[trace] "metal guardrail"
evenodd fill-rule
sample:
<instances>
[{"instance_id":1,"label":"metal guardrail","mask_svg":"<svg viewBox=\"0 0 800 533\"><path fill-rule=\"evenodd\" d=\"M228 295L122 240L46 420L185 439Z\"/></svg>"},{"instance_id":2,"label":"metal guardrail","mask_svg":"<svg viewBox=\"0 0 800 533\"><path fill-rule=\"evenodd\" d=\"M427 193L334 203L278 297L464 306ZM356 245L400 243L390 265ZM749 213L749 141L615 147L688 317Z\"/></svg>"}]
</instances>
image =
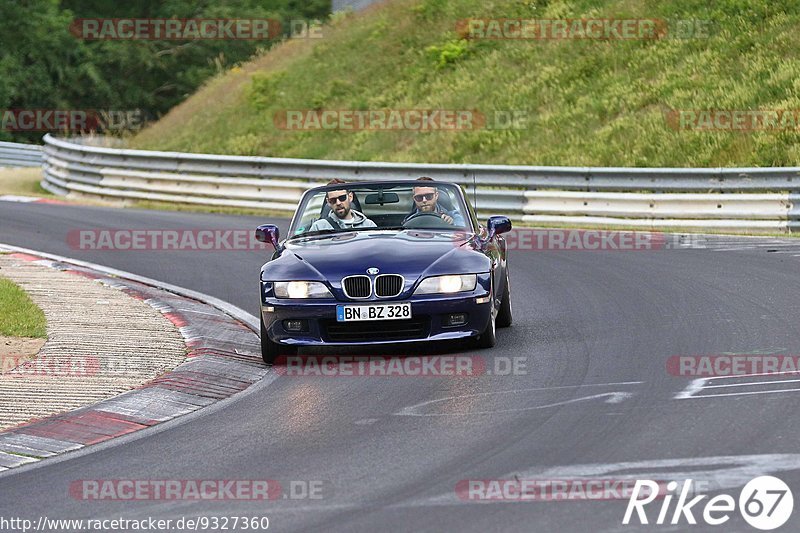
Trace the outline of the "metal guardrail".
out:
<instances>
[{"instance_id":1,"label":"metal guardrail","mask_svg":"<svg viewBox=\"0 0 800 533\"><path fill-rule=\"evenodd\" d=\"M336 177L350 181L412 179L423 175L464 185L471 194L475 185L475 203L481 216L503 213L516 220L538 224L562 224L587 226L630 226L665 230L677 228L782 232L800 229L800 210L794 208L800 198L800 168L608 168L419 164L270 158L147 151L99 147L45 135L43 187L57 194L78 193L116 198L150 200L220 206L259 208L291 213L304 190Z\"/></svg>"},{"instance_id":2,"label":"metal guardrail","mask_svg":"<svg viewBox=\"0 0 800 533\"><path fill-rule=\"evenodd\" d=\"M0 167L34 167L42 165L43 160L42 147L38 145L27 144L6 142L0 142Z\"/></svg>"}]
</instances>

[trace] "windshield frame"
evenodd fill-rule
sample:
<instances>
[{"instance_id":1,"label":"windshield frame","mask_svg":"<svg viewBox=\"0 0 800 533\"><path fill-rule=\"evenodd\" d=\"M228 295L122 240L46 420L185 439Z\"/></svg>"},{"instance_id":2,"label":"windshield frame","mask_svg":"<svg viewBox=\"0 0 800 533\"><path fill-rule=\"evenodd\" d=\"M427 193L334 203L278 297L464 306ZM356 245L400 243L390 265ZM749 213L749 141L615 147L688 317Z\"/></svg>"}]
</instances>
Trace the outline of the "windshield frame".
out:
<instances>
[{"instance_id":1,"label":"windshield frame","mask_svg":"<svg viewBox=\"0 0 800 533\"><path fill-rule=\"evenodd\" d=\"M315 187L305 191L294 213L289 226L286 240L301 237L316 237L323 236L327 233L334 235L341 231L309 232L295 234L298 222L306 211L309 202L316 194L332 190L353 189L368 189L372 188L376 191L382 188L386 189L401 186L445 187L453 190L459 203L458 207L465 221L465 227L441 228L434 229L438 231L454 231L475 233L477 231L472 210L461 186L453 182L435 181L412 180L370 181L351 182ZM397 227L389 227L354 228L342 231L360 231L364 230L379 231L398 231ZM409 229L432 231L434 228L404 228Z\"/></svg>"}]
</instances>

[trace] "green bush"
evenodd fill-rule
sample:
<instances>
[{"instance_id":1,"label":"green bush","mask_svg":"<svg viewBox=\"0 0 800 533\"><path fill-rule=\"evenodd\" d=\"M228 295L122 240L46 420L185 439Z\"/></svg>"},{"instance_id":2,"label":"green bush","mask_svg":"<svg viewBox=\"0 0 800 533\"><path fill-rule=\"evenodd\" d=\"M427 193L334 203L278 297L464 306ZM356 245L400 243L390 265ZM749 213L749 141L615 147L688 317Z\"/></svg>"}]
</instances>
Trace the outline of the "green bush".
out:
<instances>
[{"instance_id":1,"label":"green bush","mask_svg":"<svg viewBox=\"0 0 800 533\"><path fill-rule=\"evenodd\" d=\"M468 41L464 39L453 39L439 46L433 45L426 48L426 52L433 58L438 68L442 68L466 58L469 53L470 46Z\"/></svg>"},{"instance_id":2,"label":"green bush","mask_svg":"<svg viewBox=\"0 0 800 533\"><path fill-rule=\"evenodd\" d=\"M273 106L280 96L279 87L285 76L285 72L277 72L269 73L258 72L253 75L247 91L247 96L250 103L256 110L263 110Z\"/></svg>"}]
</instances>

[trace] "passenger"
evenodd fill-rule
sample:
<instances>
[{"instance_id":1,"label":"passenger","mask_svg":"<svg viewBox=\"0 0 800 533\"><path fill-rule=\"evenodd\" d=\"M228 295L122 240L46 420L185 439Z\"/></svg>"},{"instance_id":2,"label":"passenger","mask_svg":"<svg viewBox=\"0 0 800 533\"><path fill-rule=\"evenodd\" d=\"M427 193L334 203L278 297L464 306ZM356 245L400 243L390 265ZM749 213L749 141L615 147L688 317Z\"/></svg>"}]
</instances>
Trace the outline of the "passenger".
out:
<instances>
[{"instance_id":1,"label":"passenger","mask_svg":"<svg viewBox=\"0 0 800 533\"><path fill-rule=\"evenodd\" d=\"M364 228L377 227L375 223L360 212L350 207L353 200L353 193L346 189L338 189L326 191L326 200L331 208L330 212L326 218L322 218L314 222L308 232L327 230L336 230L334 229L346 230L356 228ZM339 179L333 179L327 185L342 184L347 183Z\"/></svg>"},{"instance_id":2,"label":"passenger","mask_svg":"<svg viewBox=\"0 0 800 533\"><path fill-rule=\"evenodd\" d=\"M465 227L465 222L461 213L456 209L449 211L443 208L439 201L439 192L437 188L432 186L421 186L414 186L413 193L413 199L415 203L415 209L404 221L403 223L419 213L434 213L438 215L448 224L460 227ZM416 181L428 181L433 182L434 180L429 177L421 177Z\"/></svg>"}]
</instances>

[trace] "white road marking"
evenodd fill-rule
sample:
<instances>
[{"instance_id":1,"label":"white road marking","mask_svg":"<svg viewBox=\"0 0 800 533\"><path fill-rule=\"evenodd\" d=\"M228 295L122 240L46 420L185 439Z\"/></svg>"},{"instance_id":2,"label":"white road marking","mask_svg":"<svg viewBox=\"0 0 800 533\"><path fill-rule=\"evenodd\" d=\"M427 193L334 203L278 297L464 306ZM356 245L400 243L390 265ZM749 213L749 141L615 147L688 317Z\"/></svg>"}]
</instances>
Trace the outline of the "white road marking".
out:
<instances>
[{"instance_id":1,"label":"white road marking","mask_svg":"<svg viewBox=\"0 0 800 533\"><path fill-rule=\"evenodd\" d=\"M603 398L608 398L604 403L619 403L633 396L634 393L615 391L597 394L542 405L526 407L467 412L429 413L418 413L419 410L434 404L455 400L478 397L495 396L507 394L516 394L528 392L534 392L586 387L615 386L622 385L641 384L642 382L627 382L562 386L538 388L518 389L503 391L479 393L446 397L427 401L406 407L393 415L398 416L457 416L487 414L533 410L543 409Z\"/></svg>"},{"instance_id":2,"label":"white road marking","mask_svg":"<svg viewBox=\"0 0 800 533\"><path fill-rule=\"evenodd\" d=\"M777 390L751 391L733 393L711 394L706 394L699 396L693 396L680 399L694 399L715 398L719 397L742 396L749 395L772 394L779 393L796 392L800 392L800 389L781 389Z\"/></svg>"},{"instance_id":3,"label":"white road marking","mask_svg":"<svg viewBox=\"0 0 800 533\"><path fill-rule=\"evenodd\" d=\"M23 203L28 203L35 202L41 198L36 197L32 197L12 195L0 195L0 201L16 202Z\"/></svg>"},{"instance_id":4,"label":"white road marking","mask_svg":"<svg viewBox=\"0 0 800 533\"><path fill-rule=\"evenodd\" d=\"M582 464L558 466L549 468L536 466L522 472L514 471L496 479L577 480L585 480L593 478L624 480L651 479L656 480L680 480L691 479L705 484L709 491L729 490L742 487L753 478L764 475L777 475L782 472L800 469L800 454L760 454L756 455L739 455L662 459L628 462ZM508 504L510 500L461 500L457 494L454 483L452 490L430 498L398 504L396 506L430 506L501 503ZM474 479L484 479L486 475L476 475ZM537 500L526 500L532 502Z\"/></svg>"},{"instance_id":5,"label":"white road marking","mask_svg":"<svg viewBox=\"0 0 800 533\"><path fill-rule=\"evenodd\" d=\"M700 391L708 380L707 378L700 378L691 381L689 385L682 391L681 391L674 396L674 399L686 399L694 397L694 394Z\"/></svg>"},{"instance_id":6,"label":"white road marking","mask_svg":"<svg viewBox=\"0 0 800 533\"><path fill-rule=\"evenodd\" d=\"M687 399L696 399L737 396L781 393L790 392L800 392L800 388L796 389L785 389L737 392L731 393L707 394L697 395L697 393L709 389L727 388L736 387L744 387L785 383L793 383L800 382L800 379L751 382L731 383L708 385L706 383L730 379L739 379L751 377L774 376L788 375L797 376L797 371L789 371L785 372L761 373L699 378L691 381L689 385L684 389L676 394L673 398L678 400Z\"/></svg>"},{"instance_id":7,"label":"white road marking","mask_svg":"<svg viewBox=\"0 0 800 533\"><path fill-rule=\"evenodd\" d=\"M800 379L795 379L793 380L787 380L765 381L754 382L740 383L731 384L715 385L709 385L704 387L704 389L720 388L735 387L752 386L757 385L767 385L785 383L791 383L800 382Z\"/></svg>"}]
</instances>

